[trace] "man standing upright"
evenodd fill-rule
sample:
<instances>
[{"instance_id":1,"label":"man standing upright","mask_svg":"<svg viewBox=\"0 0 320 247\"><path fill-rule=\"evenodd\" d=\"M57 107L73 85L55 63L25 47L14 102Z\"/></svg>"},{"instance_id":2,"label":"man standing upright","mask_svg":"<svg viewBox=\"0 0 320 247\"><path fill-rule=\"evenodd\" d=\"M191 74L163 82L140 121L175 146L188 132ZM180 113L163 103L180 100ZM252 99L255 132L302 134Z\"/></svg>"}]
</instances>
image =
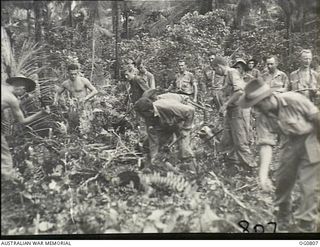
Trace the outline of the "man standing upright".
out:
<instances>
[{"instance_id":1,"label":"man standing upright","mask_svg":"<svg viewBox=\"0 0 320 247\"><path fill-rule=\"evenodd\" d=\"M302 50L300 54L301 67L297 70L292 72L290 75L290 87L289 85L290 90L298 92L302 94L308 98L314 103L315 103L316 96L320 96L320 90L319 86L320 82L320 78L318 73L312 69L310 67L312 60L312 54L311 50Z\"/></svg>"},{"instance_id":2,"label":"man standing upright","mask_svg":"<svg viewBox=\"0 0 320 247\"><path fill-rule=\"evenodd\" d=\"M278 60L276 56L270 56L266 58L267 72L265 72L262 76L263 80L270 86L270 88L275 90L275 92L279 92L280 93L288 91L289 80L286 74L278 69Z\"/></svg>"},{"instance_id":3,"label":"man standing upright","mask_svg":"<svg viewBox=\"0 0 320 247\"><path fill-rule=\"evenodd\" d=\"M216 55L212 54L209 57L209 61L210 65L206 67L203 71L203 75L201 79L200 80L200 85L202 98L203 102L210 105L213 103L215 107L218 111L222 105L222 101L221 90L223 81L223 77L216 74L213 68L212 67L212 61L214 61ZM210 115L208 110L204 110L204 125L209 125Z\"/></svg>"},{"instance_id":4,"label":"man standing upright","mask_svg":"<svg viewBox=\"0 0 320 247\"><path fill-rule=\"evenodd\" d=\"M137 76L144 80L146 84L147 84L150 89L155 89L155 82L154 75L146 69L141 58L138 58L135 63L139 72L138 72Z\"/></svg>"},{"instance_id":5,"label":"man standing upright","mask_svg":"<svg viewBox=\"0 0 320 247\"><path fill-rule=\"evenodd\" d=\"M195 80L194 76L191 72L187 71L186 65L184 61L179 61L178 65L179 67L179 72L180 73L176 74L176 78L174 82L169 86L168 91L173 90L177 93L182 94L189 95L187 96L193 97L193 101L196 102L197 100L198 89L196 80Z\"/></svg>"},{"instance_id":6,"label":"man standing upright","mask_svg":"<svg viewBox=\"0 0 320 247\"><path fill-rule=\"evenodd\" d=\"M224 77L223 91L225 100L220 110L225 115L224 126L224 134L221 143L221 151L228 153L228 159L232 164L245 165L251 167L255 167L256 163L249 147L248 126L245 117L245 112L236 104L243 91L245 84L237 70L228 66L228 63L225 58L218 56L213 60L213 67L217 75L225 76Z\"/></svg>"},{"instance_id":7,"label":"man standing upright","mask_svg":"<svg viewBox=\"0 0 320 247\"><path fill-rule=\"evenodd\" d=\"M246 76L244 80L246 81L244 82L248 82L253 79L258 78L262 75L261 74L260 71L256 68L257 64L257 62L256 60L252 58L253 59L248 60L247 63L247 67Z\"/></svg>"},{"instance_id":8,"label":"man standing upright","mask_svg":"<svg viewBox=\"0 0 320 247\"><path fill-rule=\"evenodd\" d=\"M51 112L48 110L42 110L30 116L25 117L20 107L20 103L17 97L23 96L26 92L31 92L35 89L36 85L34 81L25 77L22 75L17 75L19 76L9 78L6 80L7 84L1 84L1 114L7 108L11 109L13 115L19 123L24 124L28 124L35 120L39 118L44 114ZM12 158L10 152L9 147L5 138L5 134L1 131L1 174L5 178L13 181L19 179L19 175L14 171Z\"/></svg>"},{"instance_id":9,"label":"man standing upright","mask_svg":"<svg viewBox=\"0 0 320 247\"><path fill-rule=\"evenodd\" d=\"M319 110L307 97L295 92L275 93L269 86L259 79L253 79L245 88L245 94L240 98L239 105L244 108L253 107L261 113L257 123L257 142L260 147L260 168L259 175L261 188L267 191L272 189L272 183L269 177L269 169L272 159L272 146L276 145L279 135L281 152L280 159L280 165L276 173L276 177L275 204L278 208L277 217L278 230L288 231L292 222L291 194L298 178L299 178L301 186L301 196L297 211L294 215L298 229L295 230L306 232L317 232L316 223L319 218L318 203L319 203L320 165L320 115Z\"/></svg>"},{"instance_id":10,"label":"man standing upright","mask_svg":"<svg viewBox=\"0 0 320 247\"><path fill-rule=\"evenodd\" d=\"M79 66L76 64L70 64L68 67L69 79L65 81L61 84L61 87L56 93L54 101L54 104L57 104L59 99L61 95L64 91L68 91L70 94L71 98L75 98L79 100L81 102L86 102L98 93L98 92L88 79L79 76ZM92 92L88 93L88 90Z\"/></svg>"},{"instance_id":11,"label":"man standing upright","mask_svg":"<svg viewBox=\"0 0 320 247\"><path fill-rule=\"evenodd\" d=\"M98 93L97 89L93 86L89 80L79 75L79 64L70 64L68 67L69 79L63 82L60 87L57 91L55 95L54 102L55 105L58 104L59 99L63 92L67 91L70 97L67 103L68 107L68 115L69 120L70 130L74 130L79 128L81 133L84 134L88 133L90 131L91 123L93 117L90 104L86 104L90 99Z\"/></svg>"}]
</instances>

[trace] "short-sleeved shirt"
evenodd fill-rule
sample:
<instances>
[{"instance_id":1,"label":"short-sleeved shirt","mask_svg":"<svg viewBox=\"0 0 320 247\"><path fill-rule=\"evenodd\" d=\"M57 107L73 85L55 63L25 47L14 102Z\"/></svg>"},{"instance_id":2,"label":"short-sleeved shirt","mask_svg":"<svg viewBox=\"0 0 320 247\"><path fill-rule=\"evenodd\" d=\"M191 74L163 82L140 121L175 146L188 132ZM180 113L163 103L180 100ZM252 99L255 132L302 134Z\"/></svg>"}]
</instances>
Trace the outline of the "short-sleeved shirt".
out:
<instances>
[{"instance_id":1,"label":"short-sleeved shirt","mask_svg":"<svg viewBox=\"0 0 320 247\"><path fill-rule=\"evenodd\" d=\"M185 71L186 72L176 74L176 77L174 85L177 93L182 93L190 95L194 93L194 89L193 87L196 82L194 76L191 72Z\"/></svg>"},{"instance_id":2,"label":"short-sleeved shirt","mask_svg":"<svg viewBox=\"0 0 320 247\"><path fill-rule=\"evenodd\" d=\"M205 68L203 72L202 84L204 84L204 90L205 90L212 87L221 87L221 85L223 81L223 76L221 76L217 75L213 69L209 66Z\"/></svg>"},{"instance_id":3,"label":"short-sleeved shirt","mask_svg":"<svg viewBox=\"0 0 320 247\"><path fill-rule=\"evenodd\" d=\"M201 79L202 88L205 90L208 88L213 87L214 84L215 72L211 67L206 67L203 71L203 77Z\"/></svg>"},{"instance_id":4,"label":"short-sleeved shirt","mask_svg":"<svg viewBox=\"0 0 320 247\"><path fill-rule=\"evenodd\" d=\"M177 127L179 126L184 129L191 129L194 117L195 110L194 107L180 103L179 101L172 99L162 99L158 100L153 103L155 112L155 117L159 116L160 120L161 127Z\"/></svg>"},{"instance_id":5,"label":"short-sleeved shirt","mask_svg":"<svg viewBox=\"0 0 320 247\"><path fill-rule=\"evenodd\" d=\"M269 145L276 145L277 141L277 136L280 135L281 140L285 142L285 139L290 136L298 136L305 135L310 133L315 129L311 121L312 117L316 114L319 113L319 109L308 99L304 96L298 93L292 92L286 92L281 94L274 94L278 102L279 106L279 111L277 116L271 113L267 115L263 114L260 114L257 121L257 144L260 145L264 144Z\"/></svg>"},{"instance_id":6,"label":"short-sleeved shirt","mask_svg":"<svg viewBox=\"0 0 320 247\"><path fill-rule=\"evenodd\" d=\"M259 78L261 75L259 70L255 68L253 68L253 69L246 72L243 77L244 81L247 83L253 79Z\"/></svg>"},{"instance_id":7,"label":"short-sleeved shirt","mask_svg":"<svg viewBox=\"0 0 320 247\"><path fill-rule=\"evenodd\" d=\"M301 69L297 69L299 70L293 71L290 75L290 89L293 91L298 90L302 90L298 92L300 93L311 99L310 91L309 90L305 90L305 91L302 89L309 89L320 90L319 86L320 80L319 74L315 71L311 69L306 70L308 71L302 71Z\"/></svg>"},{"instance_id":8,"label":"short-sleeved shirt","mask_svg":"<svg viewBox=\"0 0 320 247\"><path fill-rule=\"evenodd\" d=\"M179 94L173 93L163 93L165 94L161 94L157 96L157 100L164 99L171 100L175 100L181 103L185 102L189 97L186 95Z\"/></svg>"},{"instance_id":9,"label":"short-sleeved shirt","mask_svg":"<svg viewBox=\"0 0 320 247\"><path fill-rule=\"evenodd\" d=\"M228 100L235 92L239 91L243 91L245 84L238 70L237 70L233 68L230 68L226 70L224 78L223 87L223 92L225 100ZM236 102L233 103L228 106L231 107L237 106L236 103Z\"/></svg>"},{"instance_id":10,"label":"short-sleeved shirt","mask_svg":"<svg viewBox=\"0 0 320 247\"><path fill-rule=\"evenodd\" d=\"M289 80L286 74L283 72L277 69L274 74L267 72L262 75L263 80L271 87L269 88L275 89L276 92L279 92L288 91Z\"/></svg>"}]
</instances>

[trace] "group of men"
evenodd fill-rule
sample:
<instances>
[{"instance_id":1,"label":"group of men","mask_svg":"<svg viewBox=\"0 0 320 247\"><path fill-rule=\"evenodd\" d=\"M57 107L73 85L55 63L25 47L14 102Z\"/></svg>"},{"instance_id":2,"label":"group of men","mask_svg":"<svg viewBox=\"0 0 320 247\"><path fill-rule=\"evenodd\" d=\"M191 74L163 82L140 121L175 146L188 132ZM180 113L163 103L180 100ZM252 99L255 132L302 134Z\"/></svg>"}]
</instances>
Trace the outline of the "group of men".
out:
<instances>
[{"instance_id":1,"label":"group of men","mask_svg":"<svg viewBox=\"0 0 320 247\"><path fill-rule=\"evenodd\" d=\"M251 151L249 143L251 112L255 113L256 122L255 126L257 138L256 145L259 149L260 159L259 179L262 189L267 191L272 189L272 183L269 177L269 169L272 158L272 147L278 145L281 151L279 167L275 176L275 204L277 208L277 221L281 230L288 230L294 217L297 231L316 231L316 220L319 216L320 174L320 117L319 108L315 106L316 100L320 95L319 84L319 75L311 68L312 54L310 50L302 50L300 54L301 62L301 67L288 76L278 69L278 58L272 55L266 59L266 68L262 73L256 68L257 62L253 59L246 63L243 59L239 59L230 67L227 59L221 56L210 56L210 69L206 68L204 72L205 84L204 91L208 97L213 97L224 116L224 132L220 145L220 151L226 153L228 166L233 167L238 165L251 169L257 166L255 158ZM180 150L189 157L194 157L190 147L190 134L195 109L191 106L184 105L183 99L190 98L188 102L197 101L197 82L193 74L186 70L185 63L179 61L179 71L174 82L170 85L169 90L175 89L172 93L160 95L153 101L149 98L147 93L135 103L135 109L146 121L148 129L149 143L151 152L157 153L161 144L162 136L167 143L174 132L180 139ZM301 197L295 214L292 218L291 194L298 179L301 186ZM205 111L204 123L208 123L207 111ZM180 158L187 158L183 154Z\"/></svg>"},{"instance_id":2,"label":"group of men","mask_svg":"<svg viewBox=\"0 0 320 247\"><path fill-rule=\"evenodd\" d=\"M256 121L255 127L257 137L256 144L259 148L260 160L259 179L262 190L272 190L272 185L269 175L269 168L272 158L272 146L279 145L281 150L280 165L275 177L276 181L276 196L275 203L278 208L277 221L284 226L291 224L291 193L298 177L301 185L301 198L295 219L300 231L315 231L316 218L318 214L320 170L320 115L319 110L314 103L319 94L319 75L310 68L312 54L310 50L302 50L301 55L301 68L291 73L289 79L286 74L278 69L278 61L275 56L267 57L266 62L266 69L262 73L256 68L257 62L253 59L246 62L242 59L237 59L235 63L231 66L226 58L214 55L210 56L210 66L203 71L203 77L199 79L189 72L184 61L179 61L178 66L179 71L167 90L161 94L157 93L154 76L146 68L144 62L140 59L133 61L126 73L126 78L130 84L130 95L135 110L144 121L137 121L146 127L149 146L149 164L155 163L164 145L178 143L180 156L182 163L187 164L191 171L196 171L195 158L190 144L191 134L198 98L198 81L201 85L199 90L205 93L204 99L207 104L214 104L224 116L224 133L218 150L226 155L226 162L230 167L242 166L250 170L258 165L250 148L250 123L252 118L251 114L254 110ZM13 114L19 122L27 124L48 111L41 111L25 119L19 105L18 96L35 89L35 83L31 80L22 76L18 76L7 79L7 85L2 84L1 101L1 109L11 108ZM60 96L65 90L69 92L71 97L86 102L99 92L86 78L79 76L79 67L71 64L68 68L69 74L69 79L61 84L61 88L56 92L54 103L58 102ZM7 177L14 177L13 165L9 149L3 134L1 134L1 173ZM204 126L211 121L206 107L201 107L204 112ZM207 131L209 139L213 134Z\"/></svg>"}]
</instances>

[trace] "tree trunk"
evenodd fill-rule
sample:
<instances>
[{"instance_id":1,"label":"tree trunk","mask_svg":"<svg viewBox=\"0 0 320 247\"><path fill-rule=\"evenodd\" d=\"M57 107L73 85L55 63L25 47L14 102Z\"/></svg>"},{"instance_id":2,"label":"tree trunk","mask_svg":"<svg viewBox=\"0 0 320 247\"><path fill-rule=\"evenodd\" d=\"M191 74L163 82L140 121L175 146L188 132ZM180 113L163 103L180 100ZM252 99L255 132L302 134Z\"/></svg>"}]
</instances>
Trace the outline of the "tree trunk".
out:
<instances>
[{"instance_id":1,"label":"tree trunk","mask_svg":"<svg viewBox=\"0 0 320 247\"><path fill-rule=\"evenodd\" d=\"M27 24L28 36L30 39L32 34L31 33L31 10L29 9L27 9Z\"/></svg>"},{"instance_id":2,"label":"tree trunk","mask_svg":"<svg viewBox=\"0 0 320 247\"><path fill-rule=\"evenodd\" d=\"M115 79L118 80L120 76L119 60L119 45L120 37L119 23L120 25L119 16L120 18L119 11L120 6L118 2L119 1L114 1L112 7L113 19L112 17L113 23L113 30L115 34L115 62L114 71Z\"/></svg>"},{"instance_id":3,"label":"tree trunk","mask_svg":"<svg viewBox=\"0 0 320 247\"><path fill-rule=\"evenodd\" d=\"M69 22L69 26L72 27L73 25L72 10L72 1L67 1L68 7Z\"/></svg>"},{"instance_id":4,"label":"tree trunk","mask_svg":"<svg viewBox=\"0 0 320 247\"><path fill-rule=\"evenodd\" d=\"M12 49L10 39L4 27L2 25L1 27L1 83L5 82L7 78L12 76L12 73L14 69L15 64Z\"/></svg>"},{"instance_id":5,"label":"tree trunk","mask_svg":"<svg viewBox=\"0 0 320 247\"><path fill-rule=\"evenodd\" d=\"M212 0L201 0L203 1L199 1L200 8L199 13L203 15L207 13L208 12L212 11Z\"/></svg>"},{"instance_id":6,"label":"tree trunk","mask_svg":"<svg viewBox=\"0 0 320 247\"><path fill-rule=\"evenodd\" d=\"M39 1L34 1L33 7L34 6L35 24L35 39L36 43L41 43L42 39L42 19L41 2Z\"/></svg>"},{"instance_id":7,"label":"tree trunk","mask_svg":"<svg viewBox=\"0 0 320 247\"><path fill-rule=\"evenodd\" d=\"M127 27L129 27L128 23L129 24L128 22L129 20L128 7L126 2L124 2L124 8L125 22L124 20L125 35L126 39L129 39L129 28Z\"/></svg>"}]
</instances>

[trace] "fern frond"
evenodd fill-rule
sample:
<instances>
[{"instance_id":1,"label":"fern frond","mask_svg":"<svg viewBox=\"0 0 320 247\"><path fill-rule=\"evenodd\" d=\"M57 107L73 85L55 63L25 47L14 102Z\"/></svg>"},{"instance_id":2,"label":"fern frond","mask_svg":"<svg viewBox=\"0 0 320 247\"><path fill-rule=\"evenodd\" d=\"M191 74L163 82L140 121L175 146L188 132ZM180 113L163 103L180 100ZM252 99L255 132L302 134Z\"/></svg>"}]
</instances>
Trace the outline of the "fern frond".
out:
<instances>
[{"instance_id":1,"label":"fern frond","mask_svg":"<svg viewBox=\"0 0 320 247\"><path fill-rule=\"evenodd\" d=\"M155 172L152 174L144 174L140 175L140 177L142 184L153 185L161 186L166 187L183 194L187 197L192 197L193 195L197 190L197 185L191 182L190 182L183 177L179 175L175 175L174 173L170 172L168 172L166 176L161 176L159 172Z\"/></svg>"}]
</instances>

